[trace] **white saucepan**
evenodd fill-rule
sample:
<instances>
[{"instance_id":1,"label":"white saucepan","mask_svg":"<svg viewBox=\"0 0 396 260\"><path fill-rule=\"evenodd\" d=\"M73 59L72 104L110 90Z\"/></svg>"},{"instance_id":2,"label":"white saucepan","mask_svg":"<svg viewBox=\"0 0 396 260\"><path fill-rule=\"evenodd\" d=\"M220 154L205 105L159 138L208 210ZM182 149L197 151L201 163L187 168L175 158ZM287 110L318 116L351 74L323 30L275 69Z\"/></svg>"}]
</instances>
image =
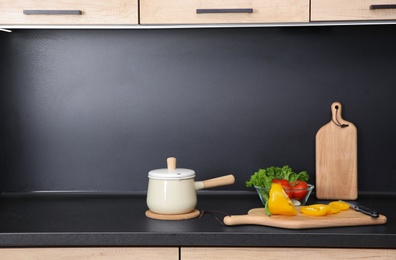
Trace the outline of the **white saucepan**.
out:
<instances>
[{"instance_id":1,"label":"white saucepan","mask_svg":"<svg viewBox=\"0 0 396 260\"><path fill-rule=\"evenodd\" d=\"M194 170L182 168L176 168L176 158L170 156L167 161L168 165L168 168L152 170L148 174L149 181L147 195L147 207L153 212L159 214L183 214L188 213L194 210L197 203L197 198L196 191L202 189L233 184L236 180L232 174L208 180L194 182L195 172Z\"/></svg>"}]
</instances>

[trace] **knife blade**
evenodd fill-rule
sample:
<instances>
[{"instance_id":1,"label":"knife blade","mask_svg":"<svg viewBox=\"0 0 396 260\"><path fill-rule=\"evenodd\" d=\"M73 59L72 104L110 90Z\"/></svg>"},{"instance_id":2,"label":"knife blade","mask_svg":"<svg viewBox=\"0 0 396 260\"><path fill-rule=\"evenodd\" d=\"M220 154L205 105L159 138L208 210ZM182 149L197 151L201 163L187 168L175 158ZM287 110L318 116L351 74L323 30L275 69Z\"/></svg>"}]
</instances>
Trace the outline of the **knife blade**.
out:
<instances>
[{"instance_id":1,"label":"knife blade","mask_svg":"<svg viewBox=\"0 0 396 260\"><path fill-rule=\"evenodd\" d=\"M370 216L374 218L378 218L379 216L379 215L378 211L368 208L367 207L352 203L345 201L339 200L346 203L350 205L350 207L356 211L357 211Z\"/></svg>"}]
</instances>

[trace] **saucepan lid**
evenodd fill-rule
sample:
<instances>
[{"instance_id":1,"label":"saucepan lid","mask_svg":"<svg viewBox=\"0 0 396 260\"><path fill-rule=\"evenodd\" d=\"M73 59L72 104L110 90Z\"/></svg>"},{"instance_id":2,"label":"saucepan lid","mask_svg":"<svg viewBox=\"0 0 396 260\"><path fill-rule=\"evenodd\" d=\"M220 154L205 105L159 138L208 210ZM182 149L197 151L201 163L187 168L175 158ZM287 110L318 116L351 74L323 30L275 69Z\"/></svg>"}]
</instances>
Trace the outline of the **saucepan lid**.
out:
<instances>
[{"instance_id":1,"label":"saucepan lid","mask_svg":"<svg viewBox=\"0 0 396 260\"><path fill-rule=\"evenodd\" d=\"M194 178L195 176L195 171L190 169L182 168L176 168L176 158L174 157L171 157L167 158L167 168L157 169L149 171L148 176L149 178L154 179L174 180L178 180Z\"/></svg>"}]
</instances>

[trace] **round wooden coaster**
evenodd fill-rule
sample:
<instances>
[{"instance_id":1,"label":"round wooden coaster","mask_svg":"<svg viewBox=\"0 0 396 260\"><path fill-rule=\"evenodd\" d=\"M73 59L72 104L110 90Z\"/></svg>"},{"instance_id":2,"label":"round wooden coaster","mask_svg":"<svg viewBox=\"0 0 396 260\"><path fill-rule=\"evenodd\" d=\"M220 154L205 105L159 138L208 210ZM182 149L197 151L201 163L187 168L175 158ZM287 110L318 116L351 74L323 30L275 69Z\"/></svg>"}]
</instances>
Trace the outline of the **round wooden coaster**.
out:
<instances>
[{"instance_id":1,"label":"round wooden coaster","mask_svg":"<svg viewBox=\"0 0 396 260\"><path fill-rule=\"evenodd\" d=\"M159 214L155 213L150 210L146 210L145 214L148 218L160 220L185 220L195 218L199 216L200 212L199 210L195 209L194 210L188 213L182 214L177 214L171 215L173 214Z\"/></svg>"}]
</instances>

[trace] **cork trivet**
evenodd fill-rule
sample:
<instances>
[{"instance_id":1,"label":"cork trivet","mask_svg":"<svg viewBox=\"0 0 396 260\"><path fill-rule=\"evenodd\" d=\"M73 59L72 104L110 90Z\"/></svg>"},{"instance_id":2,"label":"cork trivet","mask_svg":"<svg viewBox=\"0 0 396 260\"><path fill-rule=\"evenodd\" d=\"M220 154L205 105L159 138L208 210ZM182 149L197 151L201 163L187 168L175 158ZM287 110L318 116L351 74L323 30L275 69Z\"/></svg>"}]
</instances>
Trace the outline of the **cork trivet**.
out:
<instances>
[{"instance_id":1,"label":"cork trivet","mask_svg":"<svg viewBox=\"0 0 396 260\"><path fill-rule=\"evenodd\" d=\"M194 210L188 213L182 214L173 214L175 215L169 214L159 214L155 213L150 210L145 211L145 215L149 218L159 220L185 220L195 218L199 216L200 212L199 210L195 209Z\"/></svg>"}]
</instances>

